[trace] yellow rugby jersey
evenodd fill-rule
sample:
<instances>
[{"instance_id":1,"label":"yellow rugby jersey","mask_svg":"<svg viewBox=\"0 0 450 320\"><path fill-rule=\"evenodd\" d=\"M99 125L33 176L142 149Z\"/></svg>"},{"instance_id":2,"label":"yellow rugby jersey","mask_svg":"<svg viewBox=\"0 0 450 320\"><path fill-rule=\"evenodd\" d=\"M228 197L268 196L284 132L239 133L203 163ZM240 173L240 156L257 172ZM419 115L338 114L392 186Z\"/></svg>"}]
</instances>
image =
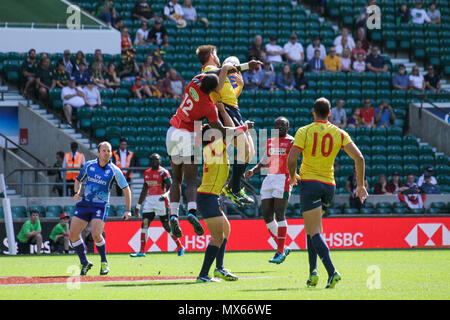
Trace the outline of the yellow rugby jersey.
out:
<instances>
[{"instance_id":1,"label":"yellow rugby jersey","mask_svg":"<svg viewBox=\"0 0 450 320\"><path fill-rule=\"evenodd\" d=\"M208 145L203 148L203 174L201 186L197 190L196 192L219 195L223 187L227 180L229 172L229 161L226 149L226 145L222 139L208 144Z\"/></svg>"},{"instance_id":2,"label":"yellow rugby jersey","mask_svg":"<svg viewBox=\"0 0 450 320\"><path fill-rule=\"evenodd\" d=\"M238 107L238 100L234 89L230 81L229 77L228 76L223 87L220 93L214 92L213 91L210 95L211 99L214 103L219 102L221 102L225 104L233 106ZM208 66L204 66L202 69L202 73L203 73L210 70L217 69L216 67L209 65Z\"/></svg>"},{"instance_id":3,"label":"yellow rugby jersey","mask_svg":"<svg viewBox=\"0 0 450 320\"><path fill-rule=\"evenodd\" d=\"M296 132L293 146L301 149L303 154L302 163L300 169L300 180L305 181L318 181L328 184L335 185L333 165L336 157L341 148L352 142L349 134L327 121L316 121L308 125L300 128Z\"/></svg>"}]
</instances>

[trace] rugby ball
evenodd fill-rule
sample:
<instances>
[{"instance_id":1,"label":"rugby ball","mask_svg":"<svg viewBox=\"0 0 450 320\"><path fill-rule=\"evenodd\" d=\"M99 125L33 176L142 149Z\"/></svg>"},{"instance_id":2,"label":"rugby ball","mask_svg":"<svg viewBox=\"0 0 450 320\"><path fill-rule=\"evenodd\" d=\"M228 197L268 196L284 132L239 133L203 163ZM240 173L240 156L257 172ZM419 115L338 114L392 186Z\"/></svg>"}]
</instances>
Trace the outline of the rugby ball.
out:
<instances>
[{"instance_id":1,"label":"rugby ball","mask_svg":"<svg viewBox=\"0 0 450 320\"><path fill-rule=\"evenodd\" d=\"M227 58L223 61L223 64L233 64L231 65L236 66L240 65L240 63L239 59L235 56L231 56Z\"/></svg>"}]
</instances>

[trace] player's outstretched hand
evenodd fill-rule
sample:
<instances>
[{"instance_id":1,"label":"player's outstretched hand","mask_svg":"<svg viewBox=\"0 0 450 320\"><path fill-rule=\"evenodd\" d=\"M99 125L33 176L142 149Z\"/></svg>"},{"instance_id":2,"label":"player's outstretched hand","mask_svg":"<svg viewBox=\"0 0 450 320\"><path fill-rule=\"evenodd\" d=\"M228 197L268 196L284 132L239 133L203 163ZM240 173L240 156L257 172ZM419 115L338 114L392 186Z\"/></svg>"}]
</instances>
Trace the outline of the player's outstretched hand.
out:
<instances>
[{"instance_id":1,"label":"player's outstretched hand","mask_svg":"<svg viewBox=\"0 0 450 320\"><path fill-rule=\"evenodd\" d=\"M254 127L254 122L252 121L247 120L246 122L245 120L245 125L246 125L248 129L253 129Z\"/></svg>"},{"instance_id":2,"label":"player's outstretched hand","mask_svg":"<svg viewBox=\"0 0 450 320\"><path fill-rule=\"evenodd\" d=\"M355 196L359 198L362 204L363 204L368 197L369 196L367 191L365 187L363 186L357 186L356 188L356 192Z\"/></svg>"},{"instance_id":3,"label":"player's outstretched hand","mask_svg":"<svg viewBox=\"0 0 450 320\"><path fill-rule=\"evenodd\" d=\"M80 195L78 193L73 196L73 200L76 202L80 199Z\"/></svg>"},{"instance_id":4,"label":"player's outstretched hand","mask_svg":"<svg viewBox=\"0 0 450 320\"><path fill-rule=\"evenodd\" d=\"M238 69L234 66L231 64L227 63L222 66L222 69L226 69L224 70L228 73L226 74L232 74L238 72Z\"/></svg>"},{"instance_id":5,"label":"player's outstretched hand","mask_svg":"<svg viewBox=\"0 0 450 320\"><path fill-rule=\"evenodd\" d=\"M124 219L122 220L128 220L131 216L131 212L129 211L125 211L122 218Z\"/></svg>"},{"instance_id":6,"label":"player's outstretched hand","mask_svg":"<svg viewBox=\"0 0 450 320\"><path fill-rule=\"evenodd\" d=\"M258 69L260 65L261 66L264 64L260 61L256 60L252 60L248 62L249 66L250 71L251 70Z\"/></svg>"},{"instance_id":7,"label":"player's outstretched hand","mask_svg":"<svg viewBox=\"0 0 450 320\"><path fill-rule=\"evenodd\" d=\"M248 170L244 175L245 179L250 179L254 174L253 170Z\"/></svg>"}]
</instances>

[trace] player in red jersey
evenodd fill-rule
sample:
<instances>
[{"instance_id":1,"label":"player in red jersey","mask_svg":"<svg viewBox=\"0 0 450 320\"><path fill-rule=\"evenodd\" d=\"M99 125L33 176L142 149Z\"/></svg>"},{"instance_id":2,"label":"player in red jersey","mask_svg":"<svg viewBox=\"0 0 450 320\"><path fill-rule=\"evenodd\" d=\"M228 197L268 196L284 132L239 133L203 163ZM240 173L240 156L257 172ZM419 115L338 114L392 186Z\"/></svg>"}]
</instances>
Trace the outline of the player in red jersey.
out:
<instances>
[{"instance_id":1,"label":"player in red jersey","mask_svg":"<svg viewBox=\"0 0 450 320\"><path fill-rule=\"evenodd\" d=\"M268 261L272 263L282 263L291 250L285 246L285 242L287 231L287 224L285 216L285 211L288 204L291 189L290 180L287 164L289 152L293 144L294 138L287 134L289 127L289 121L284 117L278 117L275 121L274 126L277 131L278 135L267 140L266 145L266 151L264 156L258 164L253 168L245 173L245 178L250 178L264 167L268 167L267 177L264 180L261 187L261 195L263 216L270 234L277 244L277 250L274 257ZM274 221L274 212L276 217Z\"/></svg>"},{"instance_id":2,"label":"player in red jersey","mask_svg":"<svg viewBox=\"0 0 450 320\"><path fill-rule=\"evenodd\" d=\"M161 166L161 159L160 155L155 153L150 156L151 168L145 171L144 176L144 182L138 203L134 214L138 217L143 203L142 212L143 219L141 229L141 244L139 252L130 254L131 257L145 257L145 248L149 226L156 214L158 215L164 228L170 235L177 245L178 256L184 255L185 249L178 238L172 234L169 224L169 215L168 190L171 184L171 177L169 172Z\"/></svg>"},{"instance_id":3,"label":"player in red jersey","mask_svg":"<svg viewBox=\"0 0 450 320\"><path fill-rule=\"evenodd\" d=\"M237 68L231 65L226 64L220 69L218 69L218 76L214 73L201 74L194 77L191 82L187 85L182 101L175 114L170 121L171 126L168 130L166 138L166 147L171 160L173 178L173 182L170 188L170 208L171 214L170 221L171 229L174 235L178 237L182 237L182 232L179 226L178 220L178 216L181 194L181 184L184 177L186 181L186 192L188 215L188 220L193 226L196 234L201 235L205 232L196 215L197 208L196 199L196 188L198 169L198 161L194 160L195 131L201 134L201 121L206 117L212 129L218 129L225 136L227 132L233 135L237 135L246 131L249 127L249 122L236 128L224 127L219 119L217 108L210 98L209 94L214 91L220 91L226 81L228 73L236 72ZM198 153L201 157L201 144L198 144ZM198 122L198 129L194 131L195 122Z\"/></svg>"}]
</instances>

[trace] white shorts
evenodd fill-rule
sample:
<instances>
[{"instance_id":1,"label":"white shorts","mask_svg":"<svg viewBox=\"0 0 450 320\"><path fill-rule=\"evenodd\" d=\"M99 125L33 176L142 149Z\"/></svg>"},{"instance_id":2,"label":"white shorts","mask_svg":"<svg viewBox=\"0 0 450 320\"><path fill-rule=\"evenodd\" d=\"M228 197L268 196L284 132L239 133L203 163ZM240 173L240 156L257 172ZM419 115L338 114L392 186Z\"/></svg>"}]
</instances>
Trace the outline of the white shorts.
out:
<instances>
[{"instance_id":1,"label":"white shorts","mask_svg":"<svg viewBox=\"0 0 450 320\"><path fill-rule=\"evenodd\" d=\"M179 129L172 126L167 130L166 140L166 144L167 152L172 158L177 156L182 157L190 157L194 155L194 133L183 129Z\"/></svg>"},{"instance_id":2,"label":"white shorts","mask_svg":"<svg viewBox=\"0 0 450 320\"><path fill-rule=\"evenodd\" d=\"M167 214L166 204L167 198L166 201L159 201L161 195L147 195L146 199L143 205L142 212L143 213L147 213L154 212L158 216L163 216Z\"/></svg>"},{"instance_id":3,"label":"white shorts","mask_svg":"<svg viewBox=\"0 0 450 320\"><path fill-rule=\"evenodd\" d=\"M285 199L289 199L290 194L292 187L289 182L289 177L285 174L268 174L266 178L263 181L260 192L261 196L261 200L266 199L274 198Z\"/></svg>"}]
</instances>

